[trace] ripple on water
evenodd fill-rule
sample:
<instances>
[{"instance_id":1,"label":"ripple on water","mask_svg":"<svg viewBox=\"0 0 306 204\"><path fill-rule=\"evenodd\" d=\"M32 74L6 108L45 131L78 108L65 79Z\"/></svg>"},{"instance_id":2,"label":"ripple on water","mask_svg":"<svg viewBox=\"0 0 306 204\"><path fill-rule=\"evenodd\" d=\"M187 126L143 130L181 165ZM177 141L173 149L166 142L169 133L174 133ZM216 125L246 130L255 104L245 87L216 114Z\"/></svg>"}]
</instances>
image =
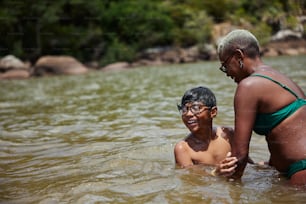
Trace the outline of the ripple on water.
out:
<instances>
[{"instance_id":1,"label":"ripple on water","mask_svg":"<svg viewBox=\"0 0 306 204\"><path fill-rule=\"evenodd\" d=\"M216 69L211 68L220 66L218 62L200 63L136 69L125 72L109 73L97 72L82 76L50 77L25 80L0 82L6 89L0 89L0 168L0 194L5 196L0 198L0 203L143 203L301 203L305 201L305 192L288 186L286 180L273 169L248 165L244 176L241 182L228 182L223 178L209 176L211 167L202 167L191 169L183 169L175 168L173 150L175 143L184 138L188 131L182 122L176 106L184 92L192 87L202 85L211 88L217 97L218 115L214 121L216 125L234 125L233 97L236 84ZM284 72L292 75L295 81L304 89L306 72L298 65L305 64L305 57L273 58L272 63ZM255 134L252 136L250 156L256 161L266 161L269 156L265 139Z\"/></svg>"}]
</instances>

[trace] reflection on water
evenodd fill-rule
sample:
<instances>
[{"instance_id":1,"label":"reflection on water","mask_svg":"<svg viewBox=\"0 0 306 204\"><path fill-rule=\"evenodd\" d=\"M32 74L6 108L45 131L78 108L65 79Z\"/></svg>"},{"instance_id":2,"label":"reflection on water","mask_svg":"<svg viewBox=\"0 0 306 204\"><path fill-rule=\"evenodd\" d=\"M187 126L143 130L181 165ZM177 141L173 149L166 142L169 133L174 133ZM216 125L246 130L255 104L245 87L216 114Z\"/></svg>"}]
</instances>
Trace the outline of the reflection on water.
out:
<instances>
[{"instance_id":1,"label":"reflection on water","mask_svg":"<svg viewBox=\"0 0 306 204\"><path fill-rule=\"evenodd\" d=\"M212 89L215 93L218 101L219 113L215 121L216 125L233 125L233 113L232 102L235 86L231 79L225 77L217 68L218 62L201 63L134 69L122 72L103 73L97 72L82 76L62 76L15 81L0 81L1 88L0 93L0 203L302 203L305 199L305 191L288 186L287 181L271 168L265 167L247 166L246 173L241 182L228 182L222 178L209 176L210 167L200 166L194 169L177 169L174 164L173 151L174 144L185 136L187 132L176 110L176 104L185 90L198 85L203 85ZM305 56L283 57L265 60L289 75L306 90ZM268 154L265 139L254 134L251 145L251 157L256 161L267 160Z\"/></svg>"}]
</instances>

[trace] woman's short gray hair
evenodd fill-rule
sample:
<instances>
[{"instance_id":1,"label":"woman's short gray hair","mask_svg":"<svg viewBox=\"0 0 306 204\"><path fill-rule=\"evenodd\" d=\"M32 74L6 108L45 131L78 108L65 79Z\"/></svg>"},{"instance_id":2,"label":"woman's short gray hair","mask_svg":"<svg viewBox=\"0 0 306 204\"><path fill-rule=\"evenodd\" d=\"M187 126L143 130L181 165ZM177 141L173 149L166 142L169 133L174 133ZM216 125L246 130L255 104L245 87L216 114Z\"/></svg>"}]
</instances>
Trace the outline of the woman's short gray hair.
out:
<instances>
[{"instance_id":1,"label":"woman's short gray hair","mask_svg":"<svg viewBox=\"0 0 306 204\"><path fill-rule=\"evenodd\" d=\"M241 49L248 57L253 58L260 55L259 47L259 43L256 37L250 32L246 30L242 29L236 29L227 34L220 42L218 45L218 49L217 49L219 57L225 53L234 51L237 49Z\"/></svg>"}]
</instances>

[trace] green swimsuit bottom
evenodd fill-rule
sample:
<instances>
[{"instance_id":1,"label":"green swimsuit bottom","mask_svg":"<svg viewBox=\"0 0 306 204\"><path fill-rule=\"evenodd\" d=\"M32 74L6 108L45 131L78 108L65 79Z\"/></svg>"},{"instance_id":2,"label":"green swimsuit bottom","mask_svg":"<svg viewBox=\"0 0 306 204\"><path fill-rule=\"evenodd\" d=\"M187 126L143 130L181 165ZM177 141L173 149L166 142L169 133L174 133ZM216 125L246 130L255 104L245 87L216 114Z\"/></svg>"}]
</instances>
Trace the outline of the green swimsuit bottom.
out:
<instances>
[{"instance_id":1,"label":"green swimsuit bottom","mask_svg":"<svg viewBox=\"0 0 306 204\"><path fill-rule=\"evenodd\" d=\"M295 101L288 105L273 113L258 113L256 117L255 123L253 129L256 133L260 135L264 135L268 134L271 130L281 122L292 114L301 107L305 105L306 105L306 100L302 98L299 98L295 92L294 92L286 86L275 80L267 76L258 74L253 74L250 76L256 76L265 78L270 80L274 82L290 92L291 93L297 98Z\"/></svg>"},{"instance_id":2,"label":"green swimsuit bottom","mask_svg":"<svg viewBox=\"0 0 306 204\"><path fill-rule=\"evenodd\" d=\"M290 179L292 175L294 175L296 172L301 171L306 169L306 159L302 160L301 160L290 165L288 170L287 173L287 178Z\"/></svg>"}]
</instances>

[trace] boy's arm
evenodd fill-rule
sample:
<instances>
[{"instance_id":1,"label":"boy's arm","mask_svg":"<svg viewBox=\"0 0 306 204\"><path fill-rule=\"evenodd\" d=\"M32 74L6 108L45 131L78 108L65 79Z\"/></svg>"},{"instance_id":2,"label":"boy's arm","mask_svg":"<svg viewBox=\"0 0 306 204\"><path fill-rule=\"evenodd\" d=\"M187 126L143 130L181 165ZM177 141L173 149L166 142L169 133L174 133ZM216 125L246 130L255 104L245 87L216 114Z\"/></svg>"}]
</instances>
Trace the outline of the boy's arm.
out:
<instances>
[{"instance_id":1,"label":"boy's arm","mask_svg":"<svg viewBox=\"0 0 306 204\"><path fill-rule=\"evenodd\" d=\"M176 164L183 168L189 166L193 165L193 162L191 158L187 149L187 145L185 141L180 141L180 142L176 144L174 150L175 160Z\"/></svg>"},{"instance_id":2,"label":"boy's arm","mask_svg":"<svg viewBox=\"0 0 306 204\"><path fill-rule=\"evenodd\" d=\"M233 175L234 172L235 174L235 170L237 166L238 159L236 157L232 157L230 152L229 151L225 159L220 162L211 173L214 176L218 176L216 175L228 177L229 176Z\"/></svg>"}]
</instances>

